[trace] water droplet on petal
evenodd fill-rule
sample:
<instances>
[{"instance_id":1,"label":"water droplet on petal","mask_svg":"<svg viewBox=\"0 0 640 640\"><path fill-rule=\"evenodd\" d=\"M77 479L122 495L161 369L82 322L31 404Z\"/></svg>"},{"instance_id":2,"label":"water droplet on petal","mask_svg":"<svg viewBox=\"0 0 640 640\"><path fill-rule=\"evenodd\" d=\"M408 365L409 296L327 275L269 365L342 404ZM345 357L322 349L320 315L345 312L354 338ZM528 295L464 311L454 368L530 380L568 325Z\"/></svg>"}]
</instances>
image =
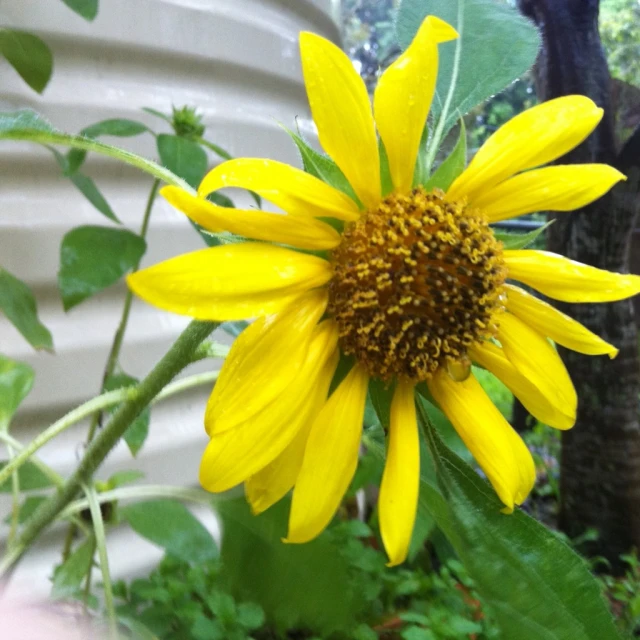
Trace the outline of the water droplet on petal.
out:
<instances>
[{"instance_id":1,"label":"water droplet on petal","mask_svg":"<svg viewBox=\"0 0 640 640\"><path fill-rule=\"evenodd\" d=\"M449 375L455 382L462 382L466 380L471 373L471 362L467 359L460 361L448 361L446 367Z\"/></svg>"}]
</instances>

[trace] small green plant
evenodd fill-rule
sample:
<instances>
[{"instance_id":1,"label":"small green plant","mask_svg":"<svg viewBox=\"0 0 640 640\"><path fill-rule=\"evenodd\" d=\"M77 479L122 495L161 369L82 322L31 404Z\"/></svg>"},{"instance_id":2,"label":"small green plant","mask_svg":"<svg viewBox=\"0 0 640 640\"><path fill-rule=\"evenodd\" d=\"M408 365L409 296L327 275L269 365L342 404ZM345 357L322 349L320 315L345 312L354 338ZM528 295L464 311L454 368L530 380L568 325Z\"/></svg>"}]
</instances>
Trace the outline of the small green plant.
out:
<instances>
[{"instance_id":1,"label":"small green plant","mask_svg":"<svg viewBox=\"0 0 640 640\"><path fill-rule=\"evenodd\" d=\"M625 572L620 578L605 574L600 577L611 604L612 609L622 634L637 636L640 632L640 562L637 551L635 549L632 553L620 555L621 560L628 566Z\"/></svg>"}]
</instances>

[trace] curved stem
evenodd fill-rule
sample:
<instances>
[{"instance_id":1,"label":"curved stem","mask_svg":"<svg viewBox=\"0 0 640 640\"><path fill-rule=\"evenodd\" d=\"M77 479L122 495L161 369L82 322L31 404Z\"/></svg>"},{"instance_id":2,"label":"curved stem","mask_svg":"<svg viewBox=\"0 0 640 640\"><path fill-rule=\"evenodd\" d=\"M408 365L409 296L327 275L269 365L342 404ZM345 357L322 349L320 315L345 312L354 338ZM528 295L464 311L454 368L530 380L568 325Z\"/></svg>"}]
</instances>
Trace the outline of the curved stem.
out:
<instances>
[{"instance_id":1,"label":"curved stem","mask_svg":"<svg viewBox=\"0 0 640 640\"><path fill-rule=\"evenodd\" d=\"M66 481L60 492L52 496L38 508L25 525L21 535L0 564L0 573L12 566L56 517L75 497L81 485L91 482L93 474L133 421L151 401L183 368L189 364L197 347L217 327L219 323L192 321L179 337L171 348L149 374L137 387L131 389L132 397L124 402L105 427L93 440L72 476Z\"/></svg>"},{"instance_id":2,"label":"curved stem","mask_svg":"<svg viewBox=\"0 0 640 640\"><path fill-rule=\"evenodd\" d=\"M26 445L22 445L19 441L0 433L0 438L19 449L19 453L0 470L0 484L6 481L13 471L29 460L38 449L73 425L98 411L120 403L135 396L136 387L129 387L108 392L90 400L73 410L42 432ZM154 404L170 396L187 390L194 387L213 382L217 379L220 371L213 371L193 375L176 381L168 385L154 398L150 404ZM51 469L41 466L41 470L56 484L61 487L64 483L64 479ZM34 459L33 464L44 465Z\"/></svg>"},{"instance_id":3,"label":"curved stem","mask_svg":"<svg viewBox=\"0 0 640 640\"><path fill-rule=\"evenodd\" d=\"M102 382L101 391L103 391L107 381L114 371L117 365L125 333L129 318L133 297L133 293L128 287L120 319L110 350L103 375ZM144 240L146 237L154 202L161 182L157 178L153 183L148 197L139 234ZM93 440L97 426L101 424L102 416L102 411L98 411L92 419L87 436L87 445ZM142 259L142 255L133 267L133 272L138 270Z\"/></svg>"},{"instance_id":4,"label":"curved stem","mask_svg":"<svg viewBox=\"0 0 640 640\"><path fill-rule=\"evenodd\" d=\"M61 418L48 428L40 433L30 442L0 470L0 485L5 482L8 477L23 464L39 449L52 439L59 435L74 424L104 408L121 402L134 394L135 388L117 390L103 394L84 403Z\"/></svg>"},{"instance_id":5,"label":"curved stem","mask_svg":"<svg viewBox=\"0 0 640 640\"><path fill-rule=\"evenodd\" d=\"M168 498L203 504L210 504L214 498L202 489L187 488L168 485L139 485L141 486L122 487L97 494L97 499L100 504L117 500L125 500L145 498ZM59 514L60 518L67 518L86 509L89 505L87 499L80 499L71 503Z\"/></svg>"},{"instance_id":6,"label":"curved stem","mask_svg":"<svg viewBox=\"0 0 640 640\"><path fill-rule=\"evenodd\" d=\"M92 519L93 527L95 535L95 540L99 558L105 599L105 605L109 626L109 631L110 637L114 640L118 640L117 621L114 604L113 593L106 546L106 537L101 509L97 499L96 491L92 486L81 485L86 494Z\"/></svg>"},{"instance_id":7,"label":"curved stem","mask_svg":"<svg viewBox=\"0 0 640 640\"><path fill-rule=\"evenodd\" d=\"M29 141L42 144L55 144L79 149L111 157L137 168L168 184L176 186L195 196L195 191L183 180L167 169L154 162L125 150L114 146L103 143L91 138L38 129L15 129L17 130L3 131L0 135L0 139L19 140Z\"/></svg>"},{"instance_id":8,"label":"curved stem","mask_svg":"<svg viewBox=\"0 0 640 640\"><path fill-rule=\"evenodd\" d=\"M17 533L19 521L20 507L20 488L18 472L16 468L11 474L12 480L12 505L10 525L10 529L7 541L8 546L12 544ZM9 461L13 460L15 456L14 448L10 445L7 446Z\"/></svg>"}]
</instances>

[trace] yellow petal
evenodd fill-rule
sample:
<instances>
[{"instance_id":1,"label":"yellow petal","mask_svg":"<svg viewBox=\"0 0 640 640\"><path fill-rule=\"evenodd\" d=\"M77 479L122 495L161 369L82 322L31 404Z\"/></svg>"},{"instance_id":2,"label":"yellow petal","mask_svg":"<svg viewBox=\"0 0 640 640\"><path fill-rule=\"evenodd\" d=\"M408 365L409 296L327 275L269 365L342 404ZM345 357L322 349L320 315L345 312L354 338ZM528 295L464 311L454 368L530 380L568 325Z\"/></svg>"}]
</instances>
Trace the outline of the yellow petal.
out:
<instances>
[{"instance_id":1,"label":"yellow petal","mask_svg":"<svg viewBox=\"0 0 640 640\"><path fill-rule=\"evenodd\" d=\"M381 76L376 87L374 101L374 111L376 124L387 154L392 181L396 190L402 193L411 191L416 158L421 137L430 108L435 88L438 70L438 43L458 38L458 33L449 25L435 16L428 16L422 23L410 46Z\"/></svg>"},{"instance_id":2,"label":"yellow petal","mask_svg":"<svg viewBox=\"0 0 640 640\"><path fill-rule=\"evenodd\" d=\"M537 211L569 211L580 208L599 198L612 188L618 181L626 179L624 175L614 168L604 164L581 164L579 165L559 165L528 171L511 178L488 190L484 190L471 200L471 204L481 210L493 222L510 218Z\"/></svg>"},{"instance_id":3,"label":"yellow petal","mask_svg":"<svg viewBox=\"0 0 640 640\"><path fill-rule=\"evenodd\" d=\"M206 175L198 189L198 196L205 197L216 190L226 187L235 187L254 191L291 215L310 217L331 217L343 220L355 220L358 216L358 207L352 199L314 176L286 164L272 160L249 158L239 158L224 162L213 169Z\"/></svg>"},{"instance_id":4,"label":"yellow petal","mask_svg":"<svg viewBox=\"0 0 640 640\"><path fill-rule=\"evenodd\" d=\"M294 439L281 454L265 467L245 481L245 493L254 514L260 514L285 496L294 485L300 470L313 418L326 401L329 388L332 379L339 359L338 351L336 350L323 369L314 385L313 396L309 403L311 418L305 422Z\"/></svg>"},{"instance_id":5,"label":"yellow petal","mask_svg":"<svg viewBox=\"0 0 640 640\"><path fill-rule=\"evenodd\" d=\"M336 350L335 331L318 332L310 346L304 366L289 387L264 409L235 428L213 435L204 453L200 468L200 482L205 489L214 492L224 491L240 483L270 463L288 446L308 421L313 420L315 384L318 379L318 372L324 369L325 365Z\"/></svg>"},{"instance_id":6,"label":"yellow petal","mask_svg":"<svg viewBox=\"0 0 640 640\"><path fill-rule=\"evenodd\" d=\"M345 175L358 196L367 208L376 207L381 198L381 187L377 140L368 93L364 82L356 71L347 55L331 42L313 33L304 32L299 35L303 75L312 115L317 127L319 140L323 148L333 159Z\"/></svg>"},{"instance_id":7,"label":"yellow petal","mask_svg":"<svg viewBox=\"0 0 640 640\"><path fill-rule=\"evenodd\" d=\"M543 165L562 156L583 141L595 128L602 118L603 110L585 96L573 95L558 98L535 106L514 117L501 127L484 143L467 168L454 182L448 193L450 199L458 199L467 196L471 202L483 191L524 170Z\"/></svg>"},{"instance_id":8,"label":"yellow petal","mask_svg":"<svg viewBox=\"0 0 640 640\"><path fill-rule=\"evenodd\" d=\"M389 560L388 566L395 566L402 563L406 559L413 531L418 503L420 468L419 439L414 396L414 385L403 381L399 381L391 404L389 441L385 466L379 494L379 514L381 535Z\"/></svg>"},{"instance_id":9,"label":"yellow petal","mask_svg":"<svg viewBox=\"0 0 640 640\"><path fill-rule=\"evenodd\" d=\"M481 467L501 500L510 512L516 504L522 504L531 490L535 481L535 467L530 453L522 440L512 428L491 401L473 375L461 382L453 381L445 371L440 371L427 384L433 396Z\"/></svg>"},{"instance_id":10,"label":"yellow petal","mask_svg":"<svg viewBox=\"0 0 640 640\"><path fill-rule=\"evenodd\" d=\"M318 257L267 244L246 242L213 247L182 255L129 275L126 281L133 292L148 303L166 310L204 320L226 321L243 319L277 312L303 292L325 284L332 277L332 269L328 262Z\"/></svg>"},{"instance_id":11,"label":"yellow petal","mask_svg":"<svg viewBox=\"0 0 640 640\"><path fill-rule=\"evenodd\" d=\"M205 426L208 434L212 435L235 427L263 409L288 387L304 366L315 326L326 309L327 295L325 290L315 290L304 295L279 314L257 321L245 329L234 343L226 359L208 403L205 414Z\"/></svg>"},{"instance_id":12,"label":"yellow petal","mask_svg":"<svg viewBox=\"0 0 640 640\"><path fill-rule=\"evenodd\" d=\"M301 469L294 489L290 515L288 536L285 542L302 543L315 538L329 523L335 514L356 470L362 429L368 381L368 376L362 368L356 365L333 393L320 411L311 428Z\"/></svg>"},{"instance_id":13,"label":"yellow petal","mask_svg":"<svg viewBox=\"0 0 640 640\"><path fill-rule=\"evenodd\" d=\"M327 224L310 217L282 215L258 210L244 210L220 207L200 197L196 197L177 187L168 186L161 189L161 195L172 205L183 212L192 220L206 229L215 232L226 231L247 238L290 245L302 249L321 250L334 248L340 243L341 238L337 231Z\"/></svg>"},{"instance_id":14,"label":"yellow petal","mask_svg":"<svg viewBox=\"0 0 640 640\"><path fill-rule=\"evenodd\" d=\"M468 353L472 360L489 371L502 381L509 389L522 403L530 414L534 416L543 423L552 427L565 430L570 428L575 424L576 414L569 409L563 401L559 400L556 394L550 397L546 396L538 387L518 370L508 359L501 348L489 342L483 342L475 345L470 348Z\"/></svg>"},{"instance_id":15,"label":"yellow petal","mask_svg":"<svg viewBox=\"0 0 640 640\"><path fill-rule=\"evenodd\" d=\"M550 338L558 344L583 354L592 355L599 355L606 354L613 358L618 354L618 349L605 341L578 322L557 310L552 306L518 287L507 285L507 305L510 312L541 334Z\"/></svg>"},{"instance_id":16,"label":"yellow petal","mask_svg":"<svg viewBox=\"0 0 640 640\"><path fill-rule=\"evenodd\" d=\"M621 300L640 293L640 276L615 273L589 266L550 252L534 250L509 250L504 252L504 259L509 272L509 278L521 281L551 298L567 302L605 302Z\"/></svg>"},{"instance_id":17,"label":"yellow petal","mask_svg":"<svg viewBox=\"0 0 640 640\"><path fill-rule=\"evenodd\" d=\"M577 394L565 366L557 352L547 339L511 313L504 313L499 318L498 338L506 356L518 371L540 390L543 395L551 400L552 404L557 407L565 407L565 414L575 417L577 409Z\"/></svg>"}]
</instances>

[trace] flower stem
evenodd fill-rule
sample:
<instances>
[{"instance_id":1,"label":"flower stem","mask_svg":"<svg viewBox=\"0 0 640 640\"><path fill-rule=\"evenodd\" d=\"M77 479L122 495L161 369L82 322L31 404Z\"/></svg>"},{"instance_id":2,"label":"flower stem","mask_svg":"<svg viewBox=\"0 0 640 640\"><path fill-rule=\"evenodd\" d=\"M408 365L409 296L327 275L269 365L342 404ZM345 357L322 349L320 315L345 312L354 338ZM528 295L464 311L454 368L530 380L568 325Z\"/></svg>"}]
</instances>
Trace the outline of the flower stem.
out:
<instances>
[{"instance_id":1,"label":"flower stem","mask_svg":"<svg viewBox=\"0 0 640 640\"><path fill-rule=\"evenodd\" d=\"M108 556L106 546L106 538L103 519L101 509L97 499L96 490L90 485L83 485L82 487L86 494L92 519L96 545L100 564L105 600L105 605L109 626L109 635L112 640L118 640L117 620L115 610L113 595L112 585L108 562Z\"/></svg>"},{"instance_id":2,"label":"flower stem","mask_svg":"<svg viewBox=\"0 0 640 640\"><path fill-rule=\"evenodd\" d=\"M81 405L64 416L42 432L25 446L13 438L9 438L0 433L0 439L19 449L19 453L9 461L6 466L0 469L0 484L6 481L12 472L31 459L58 487L62 486L65 480L50 468L45 468L44 463L32 458L35 452L51 440L73 425L90 415L94 414L98 411L120 403L135 396L136 388L129 387L108 392L94 398ZM194 387L214 382L219 375L219 371L212 371L193 375L176 381L166 386L151 402L151 405L170 396L187 390Z\"/></svg>"},{"instance_id":3,"label":"flower stem","mask_svg":"<svg viewBox=\"0 0 640 640\"><path fill-rule=\"evenodd\" d=\"M124 402L106 425L87 448L83 457L75 471L59 492L52 496L36 510L32 517L27 521L19 538L0 563L0 575L14 564L42 532L75 497L82 484L90 483L93 475L104 459L122 436L131 423L162 389L186 366L190 363L194 353L201 342L217 327L219 323L192 321L178 338L171 348L149 374L132 391L132 396Z\"/></svg>"},{"instance_id":4,"label":"flower stem","mask_svg":"<svg viewBox=\"0 0 640 640\"><path fill-rule=\"evenodd\" d=\"M76 423L99 410L118 404L134 396L137 389L129 387L108 392L94 398L81 405L64 416L42 432L25 446L13 438L9 438L0 433L0 439L17 448L20 452L9 461L6 466L0 469L0 484L6 481L12 472L31 459L59 488L64 484L64 479L37 459L32 459L33 454L48 442ZM193 375L176 381L166 386L151 402L151 405L170 396L187 390L194 387L214 382L219 375L219 371L212 371Z\"/></svg>"},{"instance_id":5,"label":"flower stem","mask_svg":"<svg viewBox=\"0 0 640 640\"><path fill-rule=\"evenodd\" d=\"M101 391L103 391L108 379L113 373L117 365L130 313L133 297L133 292L128 288L127 290L119 324L112 343L103 375ZM148 197L139 234L144 240L148 230L151 214L160 183L160 180L156 178L153 183ZM92 419L87 437L87 445L91 442L95 434L97 426L101 424L102 416L102 412L98 411ZM142 256L136 263L133 268L133 272L138 270L141 262Z\"/></svg>"},{"instance_id":6,"label":"flower stem","mask_svg":"<svg viewBox=\"0 0 640 640\"><path fill-rule=\"evenodd\" d=\"M19 521L20 505L20 488L18 472L16 468L11 474L12 480L12 509L11 514L10 529L7 541L8 545L12 544L17 533ZM10 462L14 457L14 449L11 445L7 445L7 449Z\"/></svg>"},{"instance_id":7,"label":"flower stem","mask_svg":"<svg viewBox=\"0 0 640 640\"><path fill-rule=\"evenodd\" d=\"M110 502L146 498L165 498L200 504L211 504L213 496L201 489L168 485L139 485L118 488L98 493L96 498L100 504ZM69 504L60 514L60 518L68 518L88 508L88 499L79 499Z\"/></svg>"}]
</instances>

